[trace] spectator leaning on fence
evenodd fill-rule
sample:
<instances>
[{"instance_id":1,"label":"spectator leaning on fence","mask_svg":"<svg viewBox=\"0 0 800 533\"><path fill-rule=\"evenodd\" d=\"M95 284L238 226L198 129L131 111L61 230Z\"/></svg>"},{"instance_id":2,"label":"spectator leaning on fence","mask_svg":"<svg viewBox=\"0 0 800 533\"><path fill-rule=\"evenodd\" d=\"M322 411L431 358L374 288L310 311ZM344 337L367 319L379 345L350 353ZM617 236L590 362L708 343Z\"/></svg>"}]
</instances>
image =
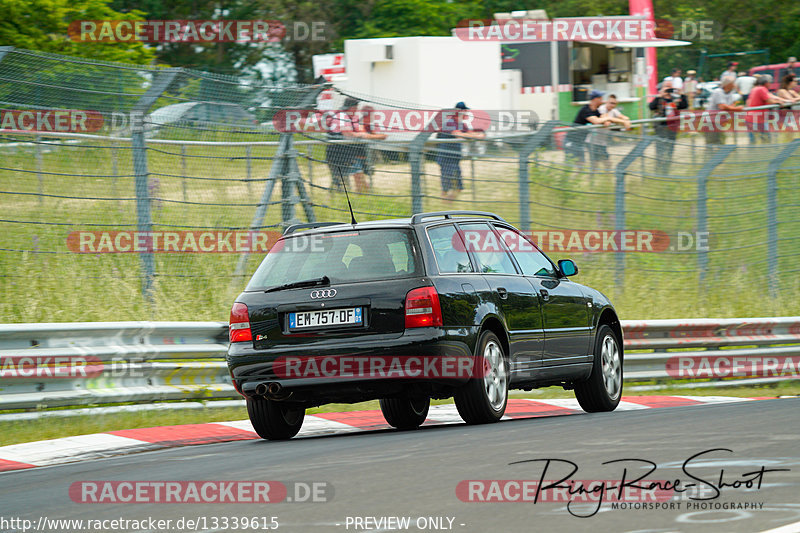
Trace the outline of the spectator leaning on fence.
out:
<instances>
[{"instance_id":1,"label":"spectator leaning on fence","mask_svg":"<svg viewBox=\"0 0 800 533\"><path fill-rule=\"evenodd\" d=\"M343 179L347 180L350 174L354 177L356 192L365 192L369 190L367 175L371 175L371 169L368 157L368 148L366 143L329 143L326 147L326 161L330 169L332 188L336 190L341 190ZM373 109L367 105L358 113L358 100L349 97L344 104L344 113L336 115L335 122L328 127L330 140L340 141L346 139L381 140L386 138L385 134L372 133L369 120L369 112Z\"/></svg>"},{"instance_id":2,"label":"spectator leaning on fence","mask_svg":"<svg viewBox=\"0 0 800 533\"><path fill-rule=\"evenodd\" d=\"M443 199L450 201L455 199L463 187L460 163L462 156L462 143L438 143L436 160L440 167ZM482 130L472 129L468 126L471 121L462 119L464 113L469 110L465 102L458 102L453 110L445 110L445 112L455 111L454 118L445 120L443 114L443 122L447 127L437 134L437 139L469 138L476 139L485 139L485 134Z\"/></svg>"},{"instance_id":3,"label":"spectator leaning on fence","mask_svg":"<svg viewBox=\"0 0 800 533\"><path fill-rule=\"evenodd\" d=\"M738 99L738 94L734 91L736 79L735 77L726 75L722 78L720 87L713 90L709 99L708 111L714 113L727 112L729 113L742 111L743 106L734 104ZM706 144L724 144L724 133L718 130L705 132ZM725 124L730 124L730 119L724 121ZM714 120L713 124L718 124L721 122Z\"/></svg>"},{"instance_id":4,"label":"spectator leaning on fence","mask_svg":"<svg viewBox=\"0 0 800 533\"><path fill-rule=\"evenodd\" d=\"M657 122L654 127L656 134L659 138L656 145L656 154L660 164L663 164L664 173L668 174L678 127L679 111L688 108L687 100L685 95L678 94L672 86L671 81L664 81L658 95L650 102L649 107L656 117L666 117L666 121Z\"/></svg>"},{"instance_id":5,"label":"spectator leaning on fence","mask_svg":"<svg viewBox=\"0 0 800 533\"><path fill-rule=\"evenodd\" d=\"M602 103L603 92L598 90L591 90L588 96L590 100L578 112L573 122L573 126L585 126L590 124L597 125L601 124L606 125L610 124L610 121L605 120L601 115L599 108ZM567 157L573 159L581 165L584 161L584 153L586 149L586 138L589 132L586 128L582 129L571 129L566 136L565 153Z\"/></svg>"},{"instance_id":6,"label":"spectator leaning on fence","mask_svg":"<svg viewBox=\"0 0 800 533\"><path fill-rule=\"evenodd\" d=\"M789 103L785 100L770 93L767 87L772 81L772 76L767 74L757 76L756 84L750 94L746 107L758 107L768 105ZM771 110L748 110L746 119L751 143L755 144L759 141L766 143L771 142L771 136L768 130L764 119L765 113Z\"/></svg>"},{"instance_id":7,"label":"spectator leaning on fence","mask_svg":"<svg viewBox=\"0 0 800 533\"><path fill-rule=\"evenodd\" d=\"M610 134L604 129L594 129L589 137L589 145L591 158L594 163L601 162L607 170L610 170L610 160L607 150ZM606 124L615 124L621 126L626 130L631 128L630 119L617 108L618 103L616 95L612 94L608 96L607 102L599 106L598 110L602 118L606 119Z\"/></svg>"},{"instance_id":8,"label":"spectator leaning on fence","mask_svg":"<svg viewBox=\"0 0 800 533\"><path fill-rule=\"evenodd\" d=\"M780 87L776 94L779 97L793 104L800 102L800 93L798 93L797 88L798 84L796 76L793 74L787 74L782 78Z\"/></svg>"}]
</instances>

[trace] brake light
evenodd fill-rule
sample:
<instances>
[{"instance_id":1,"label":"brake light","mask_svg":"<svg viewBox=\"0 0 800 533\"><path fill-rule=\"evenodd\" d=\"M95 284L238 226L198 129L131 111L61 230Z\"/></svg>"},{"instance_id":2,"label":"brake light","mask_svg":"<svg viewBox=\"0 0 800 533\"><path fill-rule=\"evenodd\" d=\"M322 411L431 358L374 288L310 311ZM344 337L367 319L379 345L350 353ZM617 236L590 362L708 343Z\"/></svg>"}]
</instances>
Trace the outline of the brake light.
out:
<instances>
[{"instance_id":1,"label":"brake light","mask_svg":"<svg viewBox=\"0 0 800 533\"><path fill-rule=\"evenodd\" d=\"M440 304L438 294L433 286L416 288L408 292L405 303L405 327L410 328L434 326L442 326L443 324Z\"/></svg>"},{"instance_id":2,"label":"brake light","mask_svg":"<svg viewBox=\"0 0 800 533\"><path fill-rule=\"evenodd\" d=\"M229 326L229 338L230 342L237 342L252 341L252 336L249 320L248 307L243 303L235 302L232 307L230 315Z\"/></svg>"}]
</instances>

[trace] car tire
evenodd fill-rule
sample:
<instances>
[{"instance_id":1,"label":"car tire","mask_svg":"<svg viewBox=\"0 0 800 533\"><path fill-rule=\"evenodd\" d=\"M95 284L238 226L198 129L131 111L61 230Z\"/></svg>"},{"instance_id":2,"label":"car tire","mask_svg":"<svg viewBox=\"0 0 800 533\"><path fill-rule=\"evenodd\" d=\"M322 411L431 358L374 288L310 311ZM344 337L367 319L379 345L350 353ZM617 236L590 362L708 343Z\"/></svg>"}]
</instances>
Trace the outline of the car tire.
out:
<instances>
[{"instance_id":1,"label":"car tire","mask_svg":"<svg viewBox=\"0 0 800 533\"><path fill-rule=\"evenodd\" d=\"M507 406L509 377L507 358L503 351L502 343L494 333L487 330L482 333L479 339L476 357L480 356L476 371L467 384L460 389L455 396L455 404L462 419L469 424L479 424L496 422L502 418Z\"/></svg>"},{"instance_id":2,"label":"car tire","mask_svg":"<svg viewBox=\"0 0 800 533\"><path fill-rule=\"evenodd\" d=\"M380 399L380 408L387 423L393 427L403 430L418 428L425 420L429 411L430 401L430 397L419 397L415 398L394 398Z\"/></svg>"},{"instance_id":3,"label":"car tire","mask_svg":"<svg viewBox=\"0 0 800 533\"><path fill-rule=\"evenodd\" d=\"M620 402L623 384L623 357L619 339L616 333L607 325L601 325L598 330L595 342L593 367L590 375L585 381L575 382L575 394L579 404L587 412L605 412L615 410Z\"/></svg>"},{"instance_id":4,"label":"car tire","mask_svg":"<svg viewBox=\"0 0 800 533\"><path fill-rule=\"evenodd\" d=\"M299 431L304 421L305 409L294 405L263 398L246 398L247 409L251 423L257 434L262 438L268 440L286 440L295 436Z\"/></svg>"}]
</instances>

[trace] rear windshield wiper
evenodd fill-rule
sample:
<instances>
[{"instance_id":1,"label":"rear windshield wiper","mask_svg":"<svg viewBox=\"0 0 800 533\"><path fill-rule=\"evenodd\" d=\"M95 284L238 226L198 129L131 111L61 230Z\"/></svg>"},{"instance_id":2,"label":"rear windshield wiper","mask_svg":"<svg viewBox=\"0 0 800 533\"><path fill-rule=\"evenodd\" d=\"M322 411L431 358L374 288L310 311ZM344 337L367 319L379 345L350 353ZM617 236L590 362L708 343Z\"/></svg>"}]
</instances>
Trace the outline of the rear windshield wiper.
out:
<instances>
[{"instance_id":1,"label":"rear windshield wiper","mask_svg":"<svg viewBox=\"0 0 800 533\"><path fill-rule=\"evenodd\" d=\"M269 288L263 291L266 293L279 291L288 289L297 288L319 286L330 285L330 279L326 276L322 276L322 277L311 279L293 282Z\"/></svg>"}]
</instances>

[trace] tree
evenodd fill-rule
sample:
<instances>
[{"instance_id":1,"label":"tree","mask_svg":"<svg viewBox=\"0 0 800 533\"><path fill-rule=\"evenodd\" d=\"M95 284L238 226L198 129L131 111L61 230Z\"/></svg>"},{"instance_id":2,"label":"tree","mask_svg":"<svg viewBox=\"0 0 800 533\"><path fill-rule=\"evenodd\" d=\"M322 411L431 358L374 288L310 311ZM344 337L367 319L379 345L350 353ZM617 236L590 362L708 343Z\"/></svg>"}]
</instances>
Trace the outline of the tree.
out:
<instances>
[{"instance_id":1,"label":"tree","mask_svg":"<svg viewBox=\"0 0 800 533\"><path fill-rule=\"evenodd\" d=\"M0 4L0 41L3 45L39 51L69 55L92 59L144 64L151 62L155 56L154 51L141 43L131 42L100 43L96 42L75 42L68 37L68 27L70 22L80 20L142 20L144 13L135 9L127 13L120 13L109 7L110 0L3 0Z\"/></svg>"}]
</instances>

